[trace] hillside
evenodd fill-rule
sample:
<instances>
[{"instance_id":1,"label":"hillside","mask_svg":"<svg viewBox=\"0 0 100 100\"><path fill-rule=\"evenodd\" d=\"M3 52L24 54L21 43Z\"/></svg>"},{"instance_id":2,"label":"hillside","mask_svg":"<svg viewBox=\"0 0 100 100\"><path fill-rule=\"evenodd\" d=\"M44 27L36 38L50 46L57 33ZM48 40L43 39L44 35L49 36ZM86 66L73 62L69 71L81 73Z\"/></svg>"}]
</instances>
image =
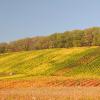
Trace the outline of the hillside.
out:
<instances>
[{"instance_id":1,"label":"hillside","mask_svg":"<svg viewBox=\"0 0 100 100\"><path fill-rule=\"evenodd\" d=\"M87 77L92 78L94 77L99 78L100 74L100 47L78 47L76 48L71 48L67 49L65 48L49 49L39 50L29 51L17 52L2 54L0 56L0 79L11 78L21 78L37 76L62 76L78 78L85 78Z\"/></svg>"}]
</instances>

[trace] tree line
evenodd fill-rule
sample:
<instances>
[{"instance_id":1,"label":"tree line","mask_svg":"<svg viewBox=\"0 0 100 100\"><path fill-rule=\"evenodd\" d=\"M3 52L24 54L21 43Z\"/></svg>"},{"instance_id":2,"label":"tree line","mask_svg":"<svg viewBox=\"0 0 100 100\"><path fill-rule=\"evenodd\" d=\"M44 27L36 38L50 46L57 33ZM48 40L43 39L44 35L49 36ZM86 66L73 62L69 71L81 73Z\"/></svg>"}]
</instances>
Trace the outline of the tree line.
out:
<instances>
[{"instance_id":1,"label":"tree line","mask_svg":"<svg viewBox=\"0 0 100 100\"><path fill-rule=\"evenodd\" d=\"M100 27L91 27L93 28L89 28L82 30L78 30L66 31L62 33L55 33L51 35L47 36L40 36L29 38L22 39L14 41L12 41L8 43L0 43L0 53L12 52L21 51L37 50L43 49L56 48L65 48L76 47L91 46L100 46Z\"/></svg>"}]
</instances>

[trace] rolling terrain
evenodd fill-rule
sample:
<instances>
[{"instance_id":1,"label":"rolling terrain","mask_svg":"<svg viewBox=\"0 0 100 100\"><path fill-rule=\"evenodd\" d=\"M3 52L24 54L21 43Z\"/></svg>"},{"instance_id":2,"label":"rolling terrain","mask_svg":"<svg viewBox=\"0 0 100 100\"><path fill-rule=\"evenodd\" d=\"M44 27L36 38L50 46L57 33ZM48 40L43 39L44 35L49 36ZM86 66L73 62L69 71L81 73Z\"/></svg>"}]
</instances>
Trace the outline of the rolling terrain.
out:
<instances>
[{"instance_id":1,"label":"rolling terrain","mask_svg":"<svg viewBox=\"0 0 100 100\"><path fill-rule=\"evenodd\" d=\"M96 46L94 47L86 47L68 48L70 49L62 48L46 49L42 50L17 52L1 54L0 57L0 100L99 100L100 98L100 47Z\"/></svg>"},{"instance_id":2,"label":"rolling terrain","mask_svg":"<svg viewBox=\"0 0 100 100\"><path fill-rule=\"evenodd\" d=\"M68 49L64 48L50 49L38 50L34 51L20 52L1 54L0 57L0 79L12 79L27 78L31 78L35 76L62 76L74 78L99 78L100 74L100 47L80 47L76 48L70 48Z\"/></svg>"}]
</instances>

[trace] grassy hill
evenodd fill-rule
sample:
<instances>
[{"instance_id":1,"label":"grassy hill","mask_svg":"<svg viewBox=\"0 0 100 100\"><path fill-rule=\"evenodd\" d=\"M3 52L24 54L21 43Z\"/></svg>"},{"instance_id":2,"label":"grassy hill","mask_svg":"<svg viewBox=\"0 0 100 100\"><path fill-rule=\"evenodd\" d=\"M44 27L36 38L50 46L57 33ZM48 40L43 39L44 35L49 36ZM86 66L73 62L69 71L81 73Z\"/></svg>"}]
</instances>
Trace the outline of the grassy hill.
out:
<instances>
[{"instance_id":1,"label":"grassy hill","mask_svg":"<svg viewBox=\"0 0 100 100\"><path fill-rule=\"evenodd\" d=\"M50 49L31 51L23 52L19 52L3 54L0 55L0 79L11 78L23 78L37 76L63 76L77 78L94 78L92 77L99 78L100 76L100 47L79 47L77 48L70 48L68 49L64 48Z\"/></svg>"}]
</instances>

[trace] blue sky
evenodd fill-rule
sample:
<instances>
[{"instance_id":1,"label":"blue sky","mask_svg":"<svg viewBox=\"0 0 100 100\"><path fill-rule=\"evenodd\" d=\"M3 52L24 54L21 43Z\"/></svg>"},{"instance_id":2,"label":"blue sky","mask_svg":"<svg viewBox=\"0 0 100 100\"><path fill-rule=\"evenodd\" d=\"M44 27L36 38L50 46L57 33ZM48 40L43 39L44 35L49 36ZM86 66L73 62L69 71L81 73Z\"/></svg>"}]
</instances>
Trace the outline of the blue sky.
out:
<instances>
[{"instance_id":1,"label":"blue sky","mask_svg":"<svg viewBox=\"0 0 100 100\"><path fill-rule=\"evenodd\" d=\"M0 0L0 42L10 41L15 40L21 38L33 36L42 35L46 35L51 34L57 32L63 32L67 30L78 29L83 29L89 27L96 26L100 26L100 0Z\"/></svg>"}]
</instances>

